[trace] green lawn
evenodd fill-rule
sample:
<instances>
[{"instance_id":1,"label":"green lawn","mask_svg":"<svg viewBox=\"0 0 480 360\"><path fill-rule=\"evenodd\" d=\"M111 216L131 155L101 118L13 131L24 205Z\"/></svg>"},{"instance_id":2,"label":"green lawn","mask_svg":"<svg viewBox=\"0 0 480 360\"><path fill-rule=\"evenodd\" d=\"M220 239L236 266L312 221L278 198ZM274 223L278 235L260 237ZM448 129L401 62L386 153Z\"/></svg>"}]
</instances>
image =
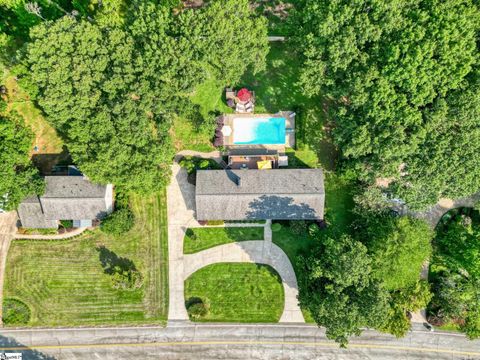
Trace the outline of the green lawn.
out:
<instances>
[{"instance_id":1,"label":"green lawn","mask_svg":"<svg viewBox=\"0 0 480 360\"><path fill-rule=\"evenodd\" d=\"M7 104L7 112L16 112L24 119L26 126L30 127L34 134L34 139L31 148L32 159L34 163L38 168L45 173L49 173L54 165L65 162L69 162L69 154L61 139L53 128L44 117L41 111L30 98L30 96L20 87L15 78L4 65L0 64L0 72L1 76L0 83L5 85L8 91ZM33 150L36 146L36 151Z\"/></svg>"},{"instance_id":2,"label":"green lawn","mask_svg":"<svg viewBox=\"0 0 480 360\"><path fill-rule=\"evenodd\" d=\"M13 242L8 255L4 293L6 299L13 298L25 303L31 310L30 326L74 326L104 324L119 324L164 323L167 317L168 305L168 269L166 199L164 193L147 198L131 197L131 204L136 217L136 224L129 233L119 236L107 235L98 230L80 236L71 240L59 241L42 241L22 240ZM102 245L106 248L111 257L129 259L143 275L143 286L136 290L118 290L112 287L111 275L104 273L99 249Z\"/></svg>"},{"instance_id":3,"label":"green lawn","mask_svg":"<svg viewBox=\"0 0 480 360\"><path fill-rule=\"evenodd\" d=\"M291 149L289 154L294 163L293 167L316 167L320 166L328 170L333 170L337 156L336 147L332 144L328 134L322 98L318 97L309 98L304 95L297 82L300 76L301 62L290 42L275 42L270 44L270 51L267 57L267 63L266 70L257 74L248 73L242 78L240 86L244 86L255 91L256 101L255 113L275 113L282 110L291 110L296 112L296 152L294 158Z\"/></svg>"},{"instance_id":4,"label":"green lawn","mask_svg":"<svg viewBox=\"0 0 480 360\"><path fill-rule=\"evenodd\" d=\"M215 133L206 133L198 130L197 126L189 120L177 117L174 121L172 133L176 150L178 151L187 149L205 152L209 152L215 150L211 141ZM215 80L208 80L197 86L195 92L190 96L193 103L199 106L200 113L205 119L212 113L228 113L233 111L226 104L223 97L225 85Z\"/></svg>"},{"instance_id":5,"label":"green lawn","mask_svg":"<svg viewBox=\"0 0 480 360\"><path fill-rule=\"evenodd\" d=\"M187 305L192 299L199 298L206 304L209 310L208 314L197 320L202 321L225 322L278 322L283 311L284 303L284 294L280 276L270 266L247 263L221 263L211 265L201 269L190 276L185 282L185 297Z\"/></svg>"},{"instance_id":6,"label":"green lawn","mask_svg":"<svg viewBox=\"0 0 480 360\"><path fill-rule=\"evenodd\" d=\"M328 225L324 231L334 233L347 233L350 231L349 227L353 219L351 212L353 205L353 184L346 180L332 173L326 173L325 180L326 195L325 214L325 219ZM296 260L298 255L308 253L308 250L312 245L315 240L307 234L295 234L288 226L284 225L280 231L272 233L272 241L281 248L288 256L296 272ZM307 322L314 322L307 310L302 309L303 314Z\"/></svg>"},{"instance_id":7,"label":"green lawn","mask_svg":"<svg viewBox=\"0 0 480 360\"><path fill-rule=\"evenodd\" d=\"M223 227L219 228L191 228L187 229L184 241L184 254L190 254L216 246L223 244L232 243L237 241L256 240L263 240L264 236L264 227Z\"/></svg>"}]
</instances>

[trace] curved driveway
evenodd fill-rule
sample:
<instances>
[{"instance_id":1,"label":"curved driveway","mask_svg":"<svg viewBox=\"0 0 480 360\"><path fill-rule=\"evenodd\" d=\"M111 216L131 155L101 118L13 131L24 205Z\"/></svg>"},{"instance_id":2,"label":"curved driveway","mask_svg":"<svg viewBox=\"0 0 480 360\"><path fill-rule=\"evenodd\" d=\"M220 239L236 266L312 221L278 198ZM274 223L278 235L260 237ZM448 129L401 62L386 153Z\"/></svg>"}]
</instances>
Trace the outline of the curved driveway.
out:
<instances>
[{"instance_id":1,"label":"curved driveway","mask_svg":"<svg viewBox=\"0 0 480 360\"><path fill-rule=\"evenodd\" d=\"M285 297L284 309L279 322L294 322L296 323L305 322L297 301L298 290L296 277L292 266L287 256L279 247L267 240L264 241L245 241L217 246L197 253L184 256L184 277L186 278L198 270L204 267L215 263L226 262L245 262L265 264L270 266L278 272L282 280Z\"/></svg>"},{"instance_id":2,"label":"curved driveway","mask_svg":"<svg viewBox=\"0 0 480 360\"><path fill-rule=\"evenodd\" d=\"M187 182L187 172L176 163L172 167L172 180L167 189L168 219L169 275L169 311L168 318L170 322L178 320L187 321L188 315L185 308L184 291L184 282L186 278L199 269L210 264L222 262L252 262L270 265L278 272L282 279L285 295L284 311L279 322L305 322L297 301L298 290L296 278L293 268L286 254L277 246L271 242L271 229L269 220L265 226L265 241L248 241L222 245L193 254L183 255L183 241L187 227L200 227L194 217L195 207L195 187Z\"/></svg>"}]
</instances>

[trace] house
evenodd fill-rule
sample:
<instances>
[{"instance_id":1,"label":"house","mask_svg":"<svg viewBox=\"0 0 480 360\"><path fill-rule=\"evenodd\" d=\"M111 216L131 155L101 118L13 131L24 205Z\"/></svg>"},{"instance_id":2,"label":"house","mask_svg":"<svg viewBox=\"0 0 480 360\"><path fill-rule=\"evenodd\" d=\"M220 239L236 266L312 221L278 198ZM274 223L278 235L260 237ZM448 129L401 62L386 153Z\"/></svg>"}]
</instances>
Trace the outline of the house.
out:
<instances>
[{"instance_id":1,"label":"house","mask_svg":"<svg viewBox=\"0 0 480 360\"><path fill-rule=\"evenodd\" d=\"M245 169L235 170L198 170L196 177L196 217L198 221L213 220L261 220L266 219L289 220L322 220L324 215L324 207L325 197L323 173L321 169L273 169L267 170Z\"/></svg>"},{"instance_id":2,"label":"house","mask_svg":"<svg viewBox=\"0 0 480 360\"><path fill-rule=\"evenodd\" d=\"M57 228L59 220L73 220L73 227L83 227L92 226L92 221L96 219L100 219L113 211L113 186L93 184L85 176L45 176L46 189L44 195L30 197L26 199L19 205L18 212L22 227L29 228Z\"/></svg>"}]
</instances>

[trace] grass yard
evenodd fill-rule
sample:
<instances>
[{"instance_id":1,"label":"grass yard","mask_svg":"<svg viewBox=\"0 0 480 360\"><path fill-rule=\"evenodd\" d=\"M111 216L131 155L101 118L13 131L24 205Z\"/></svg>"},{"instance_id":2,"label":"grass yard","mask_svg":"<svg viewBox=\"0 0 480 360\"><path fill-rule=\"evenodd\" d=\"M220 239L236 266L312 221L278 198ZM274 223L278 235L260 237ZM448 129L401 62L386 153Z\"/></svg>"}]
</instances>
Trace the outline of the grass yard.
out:
<instances>
[{"instance_id":1,"label":"grass yard","mask_svg":"<svg viewBox=\"0 0 480 360\"><path fill-rule=\"evenodd\" d=\"M286 42L275 42L270 44L270 51L267 57L267 63L266 70L258 74L247 73L242 79L240 86L244 86L255 91L256 101L255 113L276 113L282 110L291 110L296 112L296 146L295 157L292 156L293 149L289 150L290 156L294 163L293 167L318 167L319 165L328 170L334 170L337 152L329 137L325 117L324 104L320 97L307 98L297 83L300 76L301 62L299 57L295 52L290 43Z\"/></svg>"},{"instance_id":2,"label":"grass yard","mask_svg":"<svg viewBox=\"0 0 480 360\"><path fill-rule=\"evenodd\" d=\"M185 282L185 297L188 309L190 304L200 300L208 307L208 313L194 320L201 321L224 322L279 322L284 306L284 293L280 276L270 266L247 263L221 263L211 265L201 269L190 276Z\"/></svg>"},{"instance_id":3,"label":"grass yard","mask_svg":"<svg viewBox=\"0 0 480 360\"><path fill-rule=\"evenodd\" d=\"M206 228L191 228L187 229L184 241L184 254L190 254L195 253L212 247L224 244L231 243L238 241L255 240L264 240L264 227L228 227L210 228Z\"/></svg>"},{"instance_id":4,"label":"grass yard","mask_svg":"<svg viewBox=\"0 0 480 360\"><path fill-rule=\"evenodd\" d=\"M103 324L120 324L165 323L168 310L168 268L166 202L165 193L145 198L135 196L131 198L131 204L136 217L136 223L133 229L126 234L118 236L107 235L98 230L84 234L71 240L53 241L18 240L13 242L8 255L4 292L5 299L17 299L28 306L31 312L29 326L75 326ZM143 284L141 288L133 290L113 289L111 275L105 273L102 264L101 246L105 247L112 258L131 261L143 276Z\"/></svg>"},{"instance_id":5,"label":"grass yard","mask_svg":"<svg viewBox=\"0 0 480 360\"><path fill-rule=\"evenodd\" d=\"M332 173L325 173L326 200L325 209L325 219L328 225L326 230L322 230L332 233L348 233L350 224L354 220L351 211L353 207L353 194L354 186L348 181ZM308 233L301 234L297 234L291 230L288 226L283 225L280 231L272 232L272 241L282 249L287 255L297 274L296 263L297 256L301 254L306 254L315 241ZM314 322L311 316L307 310L302 309L303 314L307 322Z\"/></svg>"},{"instance_id":6,"label":"grass yard","mask_svg":"<svg viewBox=\"0 0 480 360\"><path fill-rule=\"evenodd\" d=\"M8 95L5 99L7 103L7 112L17 112L24 120L26 125L31 127L34 134L34 140L31 149L32 159L36 166L40 168L43 173L49 173L55 164L69 160L69 154L64 145L62 140L57 134L54 128L47 122L42 113L35 105L28 94L20 87L12 74L0 62L0 71L2 72L1 83L5 85L7 89Z\"/></svg>"},{"instance_id":7,"label":"grass yard","mask_svg":"<svg viewBox=\"0 0 480 360\"><path fill-rule=\"evenodd\" d=\"M172 132L175 147L177 151L188 149L197 151L208 152L215 150L212 141L214 133L206 133L199 130L197 125L186 119L178 117L174 120ZM213 113L229 113L233 110L226 106L225 100L223 99L224 89L225 85L215 80L208 80L196 87L195 92L190 96L193 103L199 106L200 113L204 118L208 118Z\"/></svg>"}]
</instances>

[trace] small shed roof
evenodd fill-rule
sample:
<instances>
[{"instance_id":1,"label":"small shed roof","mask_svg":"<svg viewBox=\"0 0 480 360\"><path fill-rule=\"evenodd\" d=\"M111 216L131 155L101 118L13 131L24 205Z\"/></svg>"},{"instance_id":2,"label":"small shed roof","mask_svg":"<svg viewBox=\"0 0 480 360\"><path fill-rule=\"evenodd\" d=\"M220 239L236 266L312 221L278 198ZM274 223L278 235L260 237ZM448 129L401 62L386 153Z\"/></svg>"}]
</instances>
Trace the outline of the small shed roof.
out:
<instances>
[{"instance_id":1,"label":"small shed roof","mask_svg":"<svg viewBox=\"0 0 480 360\"><path fill-rule=\"evenodd\" d=\"M250 91L248 89L244 88L243 88L238 91L237 96L238 99L243 102L246 102L250 100L252 95Z\"/></svg>"}]
</instances>

